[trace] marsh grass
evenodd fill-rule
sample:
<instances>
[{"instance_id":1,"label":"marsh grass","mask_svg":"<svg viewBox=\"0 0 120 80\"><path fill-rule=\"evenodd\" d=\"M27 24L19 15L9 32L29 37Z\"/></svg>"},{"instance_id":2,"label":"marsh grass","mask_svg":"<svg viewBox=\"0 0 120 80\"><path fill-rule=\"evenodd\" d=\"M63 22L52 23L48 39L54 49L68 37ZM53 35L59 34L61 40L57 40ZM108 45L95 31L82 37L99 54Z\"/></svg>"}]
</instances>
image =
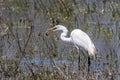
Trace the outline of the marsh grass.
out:
<instances>
[{"instance_id":1,"label":"marsh grass","mask_svg":"<svg viewBox=\"0 0 120 80\"><path fill-rule=\"evenodd\" d=\"M5 80L120 80L120 69L119 65L120 61L120 57L119 53L120 53L119 47L120 33L120 21L119 23L120 13L119 7L120 1L118 0L103 0L99 1L91 0L92 1L84 0L57 0L59 1L53 0L16 0L1 0L0 7L1 10L0 15L0 72L0 79ZM78 66L78 53L75 47L65 44L59 39L60 32L56 32L47 37L44 33L48 27L49 29L49 24L55 24L49 20L54 19L61 20L58 24L62 24L69 27L67 27L71 32L75 28L79 28L86 32L90 36L94 43L97 49L97 60L92 60L92 64L90 74L87 73L87 61L86 56L87 52L83 50L79 52L85 54L80 54L80 66Z\"/></svg>"}]
</instances>

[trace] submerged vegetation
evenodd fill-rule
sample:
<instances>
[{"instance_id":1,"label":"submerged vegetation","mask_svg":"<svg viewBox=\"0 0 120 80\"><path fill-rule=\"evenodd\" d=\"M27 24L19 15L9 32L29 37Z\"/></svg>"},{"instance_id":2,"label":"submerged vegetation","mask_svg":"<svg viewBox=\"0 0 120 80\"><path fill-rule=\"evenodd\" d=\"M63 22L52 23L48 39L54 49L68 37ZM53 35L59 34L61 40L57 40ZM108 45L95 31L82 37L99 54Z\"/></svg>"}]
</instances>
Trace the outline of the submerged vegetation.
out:
<instances>
[{"instance_id":1,"label":"submerged vegetation","mask_svg":"<svg viewBox=\"0 0 120 80\"><path fill-rule=\"evenodd\" d=\"M0 0L0 57L0 79L3 80L13 79L18 80L120 80L120 49L119 51L120 45L120 1L118 0L62 0ZM79 53L85 53L85 55L81 55L81 59L80 72L77 65L78 58L78 54L76 49L72 46L67 45L62 42L59 38L60 33L58 32L54 33L46 38L45 33L46 29L56 24L61 24L67 27L71 31L76 28L78 28L86 32L90 36L94 43L97 49L97 54L98 58L94 61L93 59L92 64L91 71L89 75L87 73L87 61L85 57L87 52L83 50Z\"/></svg>"}]
</instances>

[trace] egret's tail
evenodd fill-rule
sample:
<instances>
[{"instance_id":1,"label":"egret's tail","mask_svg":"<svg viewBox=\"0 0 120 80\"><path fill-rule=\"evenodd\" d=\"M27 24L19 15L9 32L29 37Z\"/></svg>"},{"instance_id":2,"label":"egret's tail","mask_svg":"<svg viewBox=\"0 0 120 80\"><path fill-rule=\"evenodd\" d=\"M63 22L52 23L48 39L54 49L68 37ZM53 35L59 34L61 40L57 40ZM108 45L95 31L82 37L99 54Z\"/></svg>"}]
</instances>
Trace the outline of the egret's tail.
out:
<instances>
[{"instance_id":1,"label":"egret's tail","mask_svg":"<svg viewBox=\"0 0 120 80\"><path fill-rule=\"evenodd\" d=\"M89 56L93 58L94 60L96 57L96 48L94 47L92 47L89 52Z\"/></svg>"}]
</instances>

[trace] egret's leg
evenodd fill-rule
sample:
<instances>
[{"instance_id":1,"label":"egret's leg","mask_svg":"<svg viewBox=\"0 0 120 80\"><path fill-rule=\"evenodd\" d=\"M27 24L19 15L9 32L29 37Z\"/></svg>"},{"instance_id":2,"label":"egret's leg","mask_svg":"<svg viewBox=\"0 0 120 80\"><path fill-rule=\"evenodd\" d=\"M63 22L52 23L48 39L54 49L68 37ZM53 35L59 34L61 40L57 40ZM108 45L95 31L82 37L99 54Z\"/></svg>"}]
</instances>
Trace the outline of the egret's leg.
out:
<instances>
[{"instance_id":1,"label":"egret's leg","mask_svg":"<svg viewBox=\"0 0 120 80\"><path fill-rule=\"evenodd\" d=\"M75 48L77 48L78 56L78 70L80 70L80 52L78 51L80 51L78 47Z\"/></svg>"},{"instance_id":2,"label":"egret's leg","mask_svg":"<svg viewBox=\"0 0 120 80\"><path fill-rule=\"evenodd\" d=\"M90 57L88 54L88 72L89 74L91 64Z\"/></svg>"},{"instance_id":3,"label":"egret's leg","mask_svg":"<svg viewBox=\"0 0 120 80\"><path fill-rule=\"evenodd\" d=\"M78 55L78 69L80 72L80 52Z\"/></svg>"},{"instance_id":4,"label":"egret's leg","mask_svg":"<svg viewBox=\"0 0 120 80\"><path fill-rule=\"evenodd\" d=\"M78 54L78 70L80 70L80 55L79 50L80 50L78 46L75 44L74 44L77 50Z\"/></svg>"}]
</instances>

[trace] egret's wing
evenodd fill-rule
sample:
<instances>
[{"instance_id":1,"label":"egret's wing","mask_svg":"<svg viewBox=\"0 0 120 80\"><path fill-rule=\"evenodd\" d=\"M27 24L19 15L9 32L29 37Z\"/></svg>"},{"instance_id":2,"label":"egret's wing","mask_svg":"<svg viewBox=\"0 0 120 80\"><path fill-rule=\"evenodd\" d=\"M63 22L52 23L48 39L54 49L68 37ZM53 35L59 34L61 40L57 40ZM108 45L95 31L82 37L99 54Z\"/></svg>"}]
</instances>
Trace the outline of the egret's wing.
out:
<instances>
[{"instance_id":1,"label":"egret's wing","mask_svg":"<svg viewBox=\"0 0 120 80\"><path fill-rule=\"evenodd\" d=\"M75 46L84 48L84 49L88 50L88 49L91 44L91 40L88 35L84 32L78 29L75 29L75 30L71 32L71 36L72 40L75 45Z\"/></svg>"}]
</instances>

